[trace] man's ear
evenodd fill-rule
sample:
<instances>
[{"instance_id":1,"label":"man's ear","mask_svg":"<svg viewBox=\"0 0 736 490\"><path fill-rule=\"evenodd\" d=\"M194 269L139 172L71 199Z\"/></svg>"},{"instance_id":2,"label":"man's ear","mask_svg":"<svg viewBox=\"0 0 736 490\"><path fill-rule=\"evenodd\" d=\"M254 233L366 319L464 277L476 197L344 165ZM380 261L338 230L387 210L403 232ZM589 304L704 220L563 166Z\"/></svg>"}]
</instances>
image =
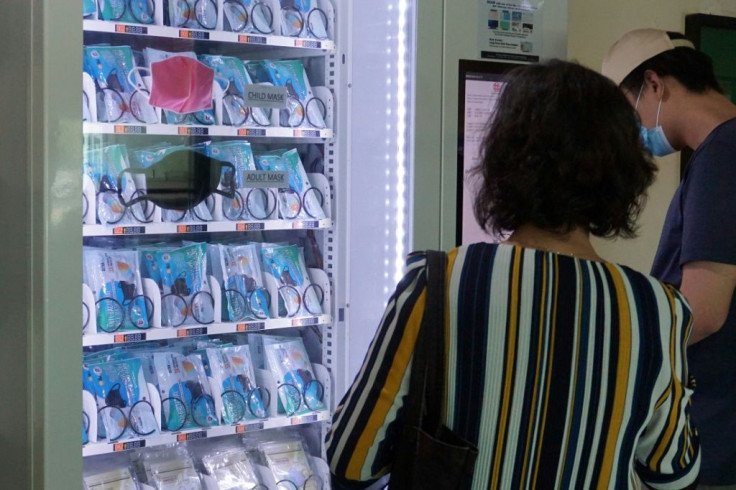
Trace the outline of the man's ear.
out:
<instances>
[{"instance_id":1,"label":"man's ear","mask_svg":"<svg viewBox=\"0 0 736 490\"><path fill-rule=\"evenodd\" d=\"M652 70L646 70L644 73L644 82L647 87L654 92L655 98L661 99L664 95L664 84L662 79L657 73Z\"/></svg>"}]
</instances>

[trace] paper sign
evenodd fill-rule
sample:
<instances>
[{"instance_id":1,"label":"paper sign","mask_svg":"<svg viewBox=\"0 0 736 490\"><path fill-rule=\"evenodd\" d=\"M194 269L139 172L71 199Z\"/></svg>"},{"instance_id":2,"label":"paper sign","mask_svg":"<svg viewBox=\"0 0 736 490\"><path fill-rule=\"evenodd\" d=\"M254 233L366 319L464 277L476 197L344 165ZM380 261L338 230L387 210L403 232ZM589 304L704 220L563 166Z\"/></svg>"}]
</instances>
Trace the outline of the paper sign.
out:
<instances>
[{"instance_id":1,"label":"paper sign","mask_svg":"<svg viewBox=\"0 0 736 490\"><path fill-rule=\"evenodd\" d=\"M509 61L538 62L542 51L542 12L543 0L479 0L479 34L481 58Z\"/></svg>"}]
</instances>

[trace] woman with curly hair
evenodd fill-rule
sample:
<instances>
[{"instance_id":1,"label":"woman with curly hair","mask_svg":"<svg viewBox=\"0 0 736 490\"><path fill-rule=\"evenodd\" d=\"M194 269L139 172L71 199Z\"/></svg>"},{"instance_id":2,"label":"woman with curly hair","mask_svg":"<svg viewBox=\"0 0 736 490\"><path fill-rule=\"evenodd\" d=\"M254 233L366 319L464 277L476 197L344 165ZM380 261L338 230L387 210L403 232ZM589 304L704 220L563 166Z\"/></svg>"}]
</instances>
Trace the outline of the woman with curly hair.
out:
<instances>
[{"instance_id":1,"label":"woman with curly hair","mask_svg":"<svg viewBox=\"0 0 736 490\"><path fill-rule=\"evenodd\" d=\"M502 243L477 243L448 252L445 291L445 348L443 389L442 422L458 436L479 449L469 489L638 489L641 481L654 488L686 488L696 484L700 460L698 437L690 422L690 395L685 351L693 322L689 307L678 291L654 278L598 256L589 237L633 237L646 190L656 170L641 142L635 113L620 90L610 80L580 65L559 61L520 67L511 71L487 131L477 172L481 179L474 205L476 220L491 234L506 238ZM336 412L327 450L335 488L363 488L392 470L397 435L401 433L415 343L422 321L426 296L426 254L410 255L405 276L394 293L358 376Z\"/></svg>"}]
</instances>

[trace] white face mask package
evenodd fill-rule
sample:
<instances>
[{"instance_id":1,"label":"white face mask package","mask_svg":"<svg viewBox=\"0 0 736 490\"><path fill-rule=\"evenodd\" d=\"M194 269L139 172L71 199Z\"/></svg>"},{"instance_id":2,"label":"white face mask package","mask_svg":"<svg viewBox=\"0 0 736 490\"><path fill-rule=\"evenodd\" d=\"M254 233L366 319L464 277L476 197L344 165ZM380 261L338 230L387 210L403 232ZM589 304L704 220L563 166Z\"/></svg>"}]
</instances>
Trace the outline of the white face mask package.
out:
<instances>
[{"instance_id":1,"label":"white face mask package","mask_svg":"<svg viewBox=\"0 0 736 490\"><path fill-rule=\"evenodd\" d=\"M315 376L303 342L300 337L283 337L262 335L262 338L267 367L274 377L278 388L279 401L287 416L291 416L325 409L324 396L324 386Z\"/></svg>"},{"instance_id":2,"label":"white face mask package","mask_svg":"<svg viewBox=\"0 0 736 490\"><path fill-rule=\"evenodd\" d=\"M213 451L202 457L202 464L206 471L216 482L218 490L259 490L264 487L259 480L250 458L243 448L232 448Z\"/></svg>"},{"instance_id":3,"label":"white face mask package","mask_svg":"<svg viewBox=\"0 0 736 490\"><path fill-rule=\"evenodd\" d=\"M267 407L270 401L270 395L267 390L257 386L248 346L243 345L218 348L207 348L207 357L214 382L220 387L222 409L221 420L226 424L235 424L245 420L263 419L267 416Z\"/></svg>"},{"instance_id":4,"label":"white face mask package","mask_svg":"<svg viewBox=\"0 0 736 490\"><path fill-rule=\"evenodd\" d=\"M109 469L105 471L99 471L91 470L88 474L86 470L83 478L84 490L137 490L140 488L134 479L129 468L124 467L113 469Z\"/></svg>"},{"instance_id":5,"label":"white face mask package","mask_svg":"<svg viewBox=\"0 0 736 490\"><path fill-rule=\"evenodd\" d=\"M281 490L322 490L323 486L322 480L312 469L303 443L300 437L281 441L267 442L261 444L260 449L276 482L276 489Z\"/></svg>"},{"instance_id":6,"label":"white face mask package","mask_svg":"<svg viewBox=\"0 0 736 490\"><path fill-rule=\"evenodd\" d=\"M84 275L86 284L90 287L95 297L96 305L97 325L100 332L113 332L119 330L142 330L150 327L153 305L151 299L144 295L137 252L133 251L84 248L83 255Z\"/></svg>"},{"instance_id":7,"label":"white face mask package","mask_svg":"<svg viewBox=\"0 0 736 490\"><path fill-rule=\"evenodd\" d=\"M265 274L271 275L278 287L279 296L278 317L290 317L322 314L322 303L324 292L317 284L311 284L302 251L299 247L292 245L278 246L280 245L263 244L261 252Z\"/></svg>"},{"instance_id":8,"label":"white face mask package","mask_svg":"<svg viewBox=\"0 0 736 490\"><path fill-rule=\"evenodd\" d=\"M143 453L141 458L147 479L147 483L158 490L201 490L202 486L199 475L195 469L193 461L186 447L178 445L173 447L157 448Z\"/></svg>"}]
</instances>

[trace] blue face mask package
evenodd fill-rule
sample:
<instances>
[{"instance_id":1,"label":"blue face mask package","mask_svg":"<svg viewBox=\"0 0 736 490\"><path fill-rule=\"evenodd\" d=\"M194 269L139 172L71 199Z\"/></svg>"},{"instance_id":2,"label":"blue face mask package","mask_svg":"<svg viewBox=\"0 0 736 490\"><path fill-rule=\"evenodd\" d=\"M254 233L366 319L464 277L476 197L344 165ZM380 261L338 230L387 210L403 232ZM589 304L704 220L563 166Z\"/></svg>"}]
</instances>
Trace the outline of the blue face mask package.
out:
<instances>
[{"instance_id":1,"label":"blue face mask package","mask_svg":"<svg viewBox=\"0 0 736 490\"><path fill-rule=\"evenodd\" d=\"M245 124L249 116L249 109L245 104L244 96L246 92L247 76L245 69L241 60L235 57L203 54L198 56L199 61L215 70L215 78L223 90L224 94L222 102L223 106L223 118L224 124L235 126L241 126Z\"/></svg>"},{"instance_id":2,"label":"blue face mask package","mask_svg":"<svg viewBox=\"0 0 736 490\"><path fill-rule=\"evenodd\" d=\"M261 419L266 417L270 394L263 388L257 386L256 380L248 346L243 345L227 347L206 349L209 366L215 383L220 387L222 407L221 421L225 424L235 424L245 420Z\"/></svg>"},{"instance_id":3,"label":"blue face mask package","mask_svg":"<svg viewBox=\"0 0 736 490\"><path fill-rule=\"evenodd\" d=\"M97 118L98 122L141 123L151 123L158 122L154 108L149 104L147 90L140 90L145 87L135 69L134 55L130 46L93 45L84 47L83 70L90 75L95 82L97 93Z\"/></svg>"},{"instance_id":4,"label":"blue face mask package","mask_svg":"<svg viewBox=\"0 0 736 490\"><path fill-rule=\"evenodd\" d=\"M269 317L270 297L268 292L265 288L261 272L258 249L254 243L249 245L218 245L214 246L219 265L220 280L223 287L223 316L232 322L250 319L265 319Z\"/></svg>"},{"instance_id":5,"label":"blue face mask package","mask_svg":"<svg viewBox=\"0 0 736 490\"><path fill-rule=\"evenodd\" d=\"M299 247L292 245L281 246L264 244L261 250L265 273L271 275L279 287L279 316L293 317L299 315L322 315L322 308L323 292L319 286L311 283L306 268L302 251Z\"/></svg>"},{"instance_id":6,"label":"blue face mask package","mask_svg":"<svg viewBox=\"0 0 736 490\"><path fill-rule=\"evenodd\" d=\"M97 325L100 332L111 332L119 330L133 330L146 329L151 326L152 311L153 305L150 298L146 297L143 291L137 252L131 251L84 248L83 253L84 279L87 285L92 289L96 302Z\"/></svg>"},{"instance_id":7,"label":"blue face mask package","mask_svg":"<svg viewBox=\"0 0 736 490\"><path fill-rule=\"evenodd\" d=\"M194 0L168 0L168 10L170 22L173 27L193 29L199 29L212 30L217 27L218 13L217 2L210 0L192 1Z\"/></svg>"},{"instance_id":8,"label":"blue face mask package","mask_svg":"<svg viewBox=\"0 0 736 490\"><path fill-rule=\"evenodd\" d=\"M158 267L159 262L158 255L164 251L173 249L173 247L143 247L139 249L140 257L140 262L142 266L141 271L142 277L148 278L154 281L159 288L160 293L162 291L163 285L160 271Z\"/></svg>"},{"instance_id":9,"label":"blue face mask package","mask_svg":"<svg viewBox=\"0 0 736 490\"><path fill-rule=\"evenodd\" d=\"M201 360L197 355L186 356L173 352L157 352L153 354L154 368L158 378L158 385L162 402L162 428L171 431L186 430L199 427L209 427L217 424L217 418L214 400L209 392L209 384L206 378Z\"/></svg>"},{"instance_id":10,"label":"blue face mask package","mask_svg":"<svg viewBox=\"0 0 736 490\"><path fill-rule=\"evenodd\" d=\"M89 365L89 371L95 383L97 402L107 438L110 442L123 439L148 436L158 432L158 426L145 381L140 360L136 359L128 359L120 361Z\"/></svg>"},{"instance_id":11,"label":"blue face mask package","mask_svg":"<svg viewBox=\"0 0 736 490\"><path fill-rule=\"evenodd\" d=\"M279 87L285 87L288 95L287 109L280 111L280 125L286 127L325 128L325 116L326 108L323 102L315 98L312 92L304 66L301 60L274 60L264 62L265 67L269 74L270 82Z\"/></svg>"},{"instance_id":12,"label":"blue face mask package","mask_svg":"<svg viewBox=\"0 0 736 490\"><path fill-rule=\"evenodd\" d=\"M296 149L286 151L278 150L256 155L256 166L262 170L275 170L288 172L289 189L279 189L279 209L281 217L285 219L324 219L326 216L322 208L323 196L319 189L312 186L306 173Z\"/></svg>"},{"instance_id":13,"label":"blue face mask package","mask_svg":"<svg viewBox=\"0 0 736 490\"><path fill-rule=\"evenodd\" d=\"M97 8L96 1L94 0L83 0L83 18L85 18L92 17L95 13Z\"/></svg>"},{"instance_id":14,"label":"blue face mask package","mask_svg":"<svg viewBox=\"0 0 736 490\"><path fill-rule=\"evenodd\" d=\"M264 220L269 218L273 211L273 206L269 209L268 191L264 189L252 188L247 187L247 176L249 171L257 170L250 143L242 140L230 140L232 141L209 142L196 148L212 158L226 162L232 163L235 168L235 173L225 171L222 178L224 186L229 188L233 180L236 191L235 199L224 197L222 203L222 211L225 218L232 221L245 220Z\"/></svg>"},{"instance_id":15,"label":"blue face mask package","mask_svg":"<svg viewBox=\"0 0 736 490\"><path fill-rule=\"evenodd\" d=\"M265 2L260 0L231 0L223 4L224 23L226 31L247 33L256 32L260 34L273 34L274 13L270 6Z\"/></svg>"},{"instance_id":16,"label":"blue face mask package","mask_svg":"<svg viewBox=\"0 0 736 490\"><path fill-rule=\"evenodd\" d=\"M214 110L210 109L201 110L190 113L181 114L173 111L164 109L163 113L167 124L182 125L212 125L216 122ZM175 56L183 56L197 60L197 55L193 51L181 52L170 52L147 47L142 51L146 62L149 67L156 62L163 61ZM214 4L211 1L200 1L196 3L201 5ZM187 3L183 0L176 0L185 4Z\"/></svg>"},{"instance_id":17,"label":"blue face mask package","mask_svg":"<svg viewBox=\"0 0 736 490\"><path fill-rule=\"evenodd\" d=\"M287 416L291 416L325 409L324 396L324 387L315 375L301 337L262 336L263 346L268 368L275 378L278 389L279 400Z\"/></svg>"},{"instance_id":18,"label":"blue face mask package","mask_svg":"<svg viewBox=\"0 0 736 490\"><path fill-rule=\"evenodd\" d=\"M155 7L154 0L98 0L100 5L100 16L102 20L131 23L152 24L154 20Z\"/></svg>"},{"instance_id":19,"label":"blue face mask package","mask_svg":"<svg viewBox=\"0 0 736 490\"><path fill-rule=\"evenodd\" d=\"M208 324L214 322L214 299L210 292L206 274L206 244L201 243L170 250L164 251L157 256L162 285L162 325L177 327L181 325Z\"/></svg>"},{"instance_id":20,"label":"blue face mask package","mask_svg":"<svg viewBox=\"0 0 736 490\"><path fill-rule=\"evenodd\" d=\"M328 38L328 18L326 12L317 6L317 0L280 0L282 20L282 35L292 37L308 37L323 40Z\"/></svg>"},{"instance_id":21,"label":"blue face mask package","mask_svg":"<svg viewBox=\"0 0 736 490\"><path fill-rule=\"evenodd\" d=\"M162 222L168 222L200 221L205 222L214 220L212 214L214 203L214 198L210 196L190 210L185 211L169 209L162 209ZM146 169L160 161L168 155L175 152L185 150L189 147L182 145L161 144L150 147L134 150L132 153L133 164L134 168Z\"/></svg>"},{"instance_id":22,"label":"blue face mask package","mask_svg":"<svg viewBox=\"0 0 736 490\"><path fill-rule=\"evenodd\" d=\"M95 186L97 220L102 224L114 224L145 223L151 220L153 213L153 205L149 203L138 203L127 208L120 199L118 186L122 184L122 195L126 202L135 197L140 193L133 178L125 173L120 181L118 178L123 170L129 168L127 156L127 149L125 145L112 145L85 151L83 155L83 171L91 180Z\"/></svg>"}]
</instances>

